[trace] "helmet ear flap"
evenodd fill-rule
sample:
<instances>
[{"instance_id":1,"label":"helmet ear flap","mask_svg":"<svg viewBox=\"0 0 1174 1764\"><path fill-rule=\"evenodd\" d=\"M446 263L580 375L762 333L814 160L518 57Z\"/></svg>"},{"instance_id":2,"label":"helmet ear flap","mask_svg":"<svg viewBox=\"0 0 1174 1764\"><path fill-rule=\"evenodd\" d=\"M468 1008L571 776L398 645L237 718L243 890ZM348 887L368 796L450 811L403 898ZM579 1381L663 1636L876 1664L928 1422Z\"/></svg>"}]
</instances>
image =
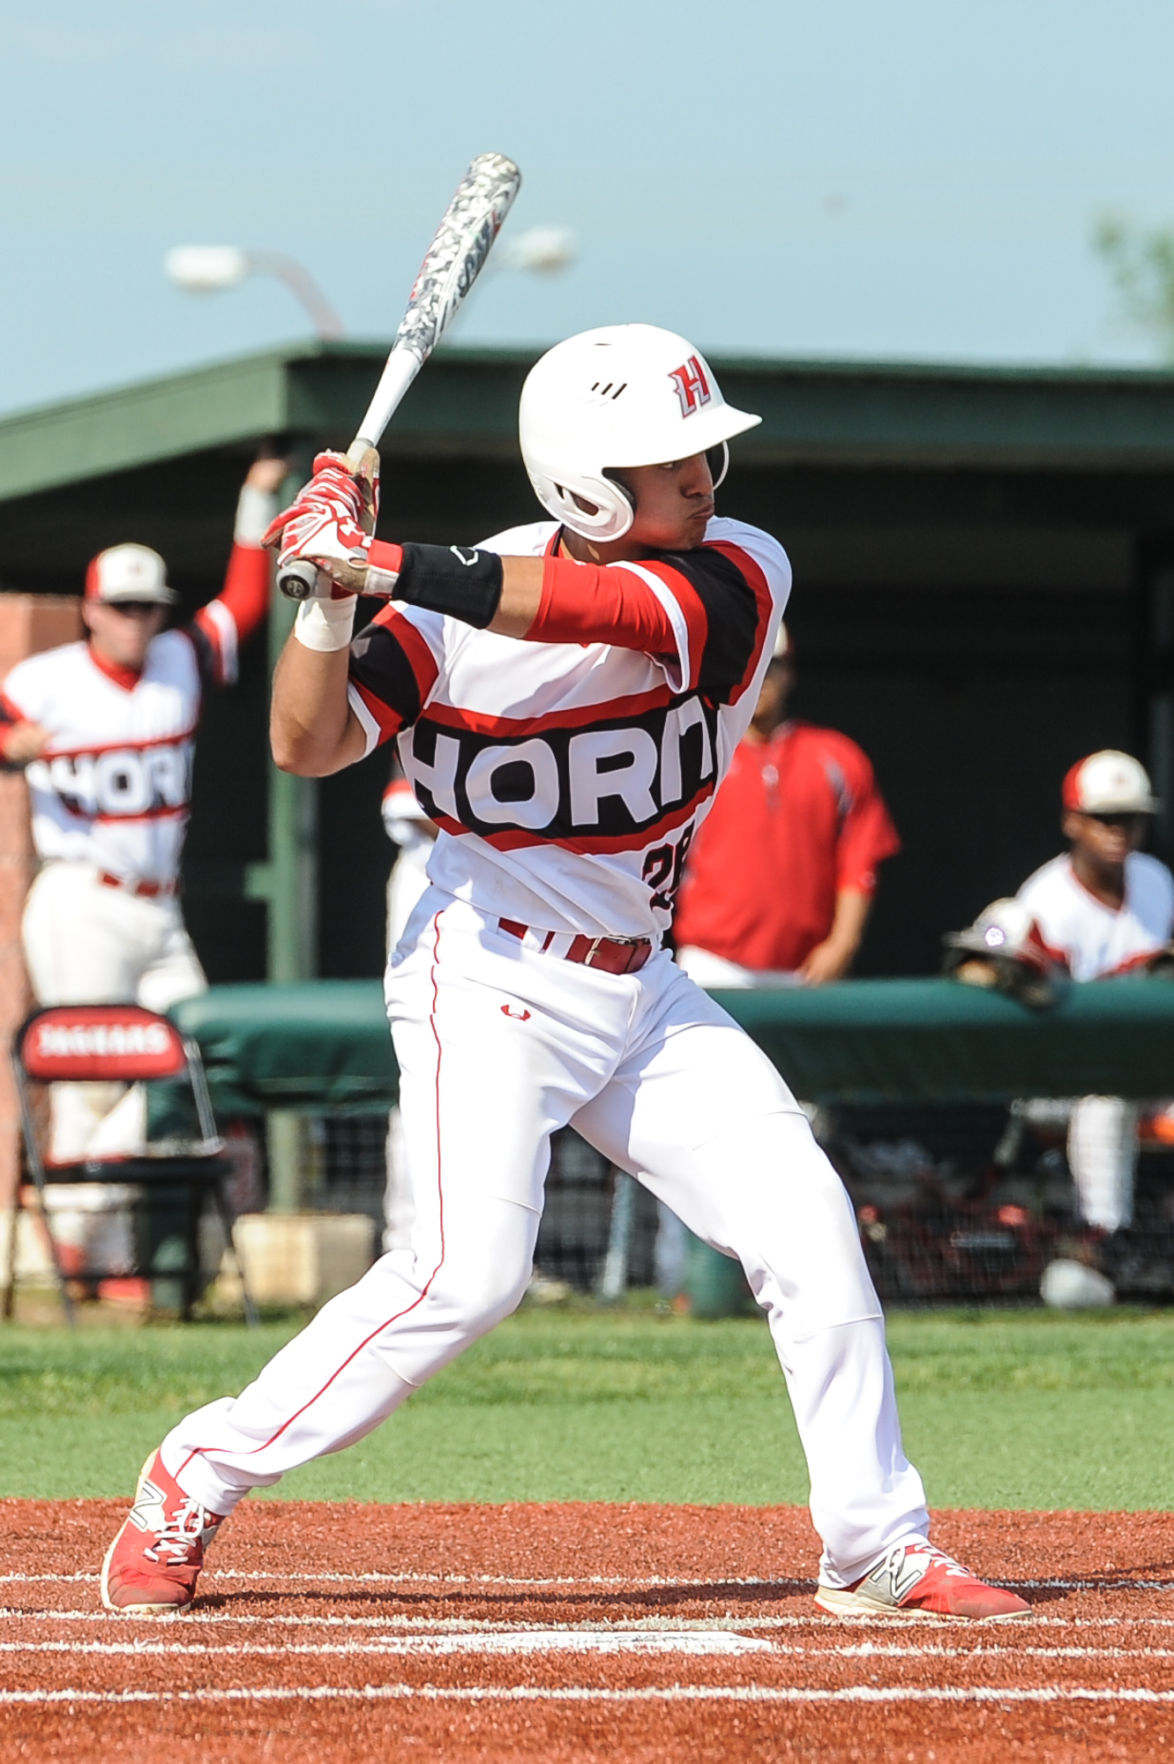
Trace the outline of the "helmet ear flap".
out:
<instances>
[{"instance_id":1,"label":"helmet ear flap","mask_svg":"<svg viewBox=\"0 0 1174 1764\"><path fill-rule=\"evenodd\" d=\"M636 510L636 496L624 479L620 470L615 468L603 467L603 475L608 484L616 489L628 505L634 517Z\"/></svg>"},{"instance_id":2,"label":"helmet ear flap","mask_svg":"<svg viewBox=\"0 0 1174 1764\"><path fill-rule=\"evenodd\" d=\"M582 475L575 489L537 471L530 470L531 481L545 508L566 526L583 536L606 542L623 536L630 529L635 513L634 494L620 480L601 471L598 476Z\"/></svg>"}]
</instances>

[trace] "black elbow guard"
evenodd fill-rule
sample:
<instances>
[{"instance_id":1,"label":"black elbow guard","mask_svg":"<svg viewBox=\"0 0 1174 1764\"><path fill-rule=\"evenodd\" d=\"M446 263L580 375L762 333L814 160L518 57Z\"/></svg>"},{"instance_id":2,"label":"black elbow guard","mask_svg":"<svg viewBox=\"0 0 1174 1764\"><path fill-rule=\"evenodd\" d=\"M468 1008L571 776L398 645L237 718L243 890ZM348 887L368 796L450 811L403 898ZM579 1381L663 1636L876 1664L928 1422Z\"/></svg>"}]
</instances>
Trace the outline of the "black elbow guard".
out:
<instances>
[{"instance_id":1,"label":"black elbow guard","mask_svg":"<svg viewBox=\"0 0 1174 1764\"><path fill-rule=\"evenodd\" d=\"M456 618L478 628L488 627L499 607L503 581L503 561L497 553L459 546L443 546L409 543L402 546L403 560L394 589L394 597L401 601Z\"/></svg>"}]
</instances>

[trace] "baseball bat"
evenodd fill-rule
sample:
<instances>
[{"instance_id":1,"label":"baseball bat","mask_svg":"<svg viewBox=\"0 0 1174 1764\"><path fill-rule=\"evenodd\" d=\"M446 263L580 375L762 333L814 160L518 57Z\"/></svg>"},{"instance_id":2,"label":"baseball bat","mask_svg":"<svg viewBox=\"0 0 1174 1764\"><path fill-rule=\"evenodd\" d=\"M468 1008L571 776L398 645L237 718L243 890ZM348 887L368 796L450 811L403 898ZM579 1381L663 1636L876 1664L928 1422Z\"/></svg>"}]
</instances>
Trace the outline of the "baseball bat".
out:
<instances>
[{"instance_id":1,"label":"baseball bat","mask_svg":"<svg viewBox=\"0 0 1174 1764\"><path fill-rule=\"evenodd\" d=\"M499 153L484 153L473 159L448 205L420 267L389 354L373 396L345 458L357 470L369 449L376 448L395 410L471 290L521 185L521 174L515 162ZM312 563L298 560L279 571L278 584L283 594L294 600L305 600L314 590L317 572Z\"/></svg>"}]
</instances>

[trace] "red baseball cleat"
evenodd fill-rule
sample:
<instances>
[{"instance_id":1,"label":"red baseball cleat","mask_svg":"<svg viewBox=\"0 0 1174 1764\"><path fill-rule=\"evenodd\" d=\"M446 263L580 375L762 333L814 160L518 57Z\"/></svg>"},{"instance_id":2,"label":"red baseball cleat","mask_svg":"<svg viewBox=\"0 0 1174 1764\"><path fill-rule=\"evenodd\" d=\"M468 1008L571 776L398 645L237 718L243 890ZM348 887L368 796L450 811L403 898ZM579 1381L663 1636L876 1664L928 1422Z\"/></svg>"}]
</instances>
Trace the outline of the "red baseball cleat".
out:
<instances>
[{"instance_id":1,"label":"red baseball cleat","mask_svg":"<svg viewBox=\"0 0 1174 1764\"><path fill-rule=\"evenodd\" d=\"M861 1617L881 1615L917 1618L936 1616L969 1620L1002 1620L1018 1618L1030 1613L1030 1605L1013 1593L984 1583L959 1563L927 1543L896 1544L868 1574L847 1589L818 1586L814 1600L821 1609L837 1616Z\"/></svg>"},{"instance_id":2,"label":"red baseball cleat","mask_svg":"<svg viewBox=\"0 0 1174 1764\"><path fill-rule=\"evenodd\" d=\"M206 1549L224 1518L208 1510L183 1492L164 1468L158 1451L142 1467L133 1507L106 1554L101 1575L101 1594L104 1607L127 1615L150 1616L176 1613L191 1603Z\"/></svg>"}]
</instances>

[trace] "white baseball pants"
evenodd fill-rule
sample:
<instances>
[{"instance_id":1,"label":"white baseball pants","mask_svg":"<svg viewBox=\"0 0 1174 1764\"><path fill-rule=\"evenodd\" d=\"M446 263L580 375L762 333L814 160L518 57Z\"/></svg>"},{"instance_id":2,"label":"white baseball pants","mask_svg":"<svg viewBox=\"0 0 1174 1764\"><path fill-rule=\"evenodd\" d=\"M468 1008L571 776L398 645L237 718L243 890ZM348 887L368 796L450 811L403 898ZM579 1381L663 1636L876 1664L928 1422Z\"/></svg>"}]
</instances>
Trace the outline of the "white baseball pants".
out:
<instances>
[{"instance_id":1,"label":"white baseball pants","mask_svg":"<svg viewBox=\"0 0 1174 1764\"><path fill-rule=\"evenodd\" d=\"M1074 1101L1068 1129L1067 1154L1080 1216L1089 1225L1109 1233L1128 1227L1132 1218L1136 1164L1138 1155L1137 1136L1141 1105L1118 1097L1090 1096Z\"/></svg>"},{"instance_id":2,"label":"white baseball pants","mask_svg":"<svg viewBox=\"0 0 1174 1764\"><path fill-rule=\"evenodd\" d=\"M206 981L174 896L144 898L102 883L95 865L55 860L44 865L29 890L22 922L22 941L31 984L38 1003L46 1005L98 1002L135 1002L150 1010L164 1011L177 1000L206 990ZM50 1091L50 1158L59 1163L87 1156L126 1154L140 1150L145 1138L145 1102L142 1087L103 1083L55 1084Z\"/></svg>"},{"instance_id":3,"label":"white baseball pants","mask_svg":"<svg viewBox=\"0 0 1174 1764\"><path fill-rule=\"evenodd\" d=\"M856 1580L896 1541L925 1537L928 1525L921 1480L903 1454L881 1313L862 1255L851 1205L789 1091L756 1045L661 951L636 975L617 976L528 948L479 911L430 889L413 918L419 940L388 972L387 993L397 1055L414 1206L411 1246L385 1254L353 1288L330 1301L239 1397L210 1403L181 1422L163 1442L164 1462L186 1493L224 1514L252 1487L272 1484L289 1468L362 1439L423 1382L514 1309L525 1291L537 1233L551 1132L567 1124L666 1202L708 1243L739 1258L769 1324L790 1394L811 1476L811 1512L824 1544L823 1578L834 1586Z\"/></svg>"}]
</instances>

